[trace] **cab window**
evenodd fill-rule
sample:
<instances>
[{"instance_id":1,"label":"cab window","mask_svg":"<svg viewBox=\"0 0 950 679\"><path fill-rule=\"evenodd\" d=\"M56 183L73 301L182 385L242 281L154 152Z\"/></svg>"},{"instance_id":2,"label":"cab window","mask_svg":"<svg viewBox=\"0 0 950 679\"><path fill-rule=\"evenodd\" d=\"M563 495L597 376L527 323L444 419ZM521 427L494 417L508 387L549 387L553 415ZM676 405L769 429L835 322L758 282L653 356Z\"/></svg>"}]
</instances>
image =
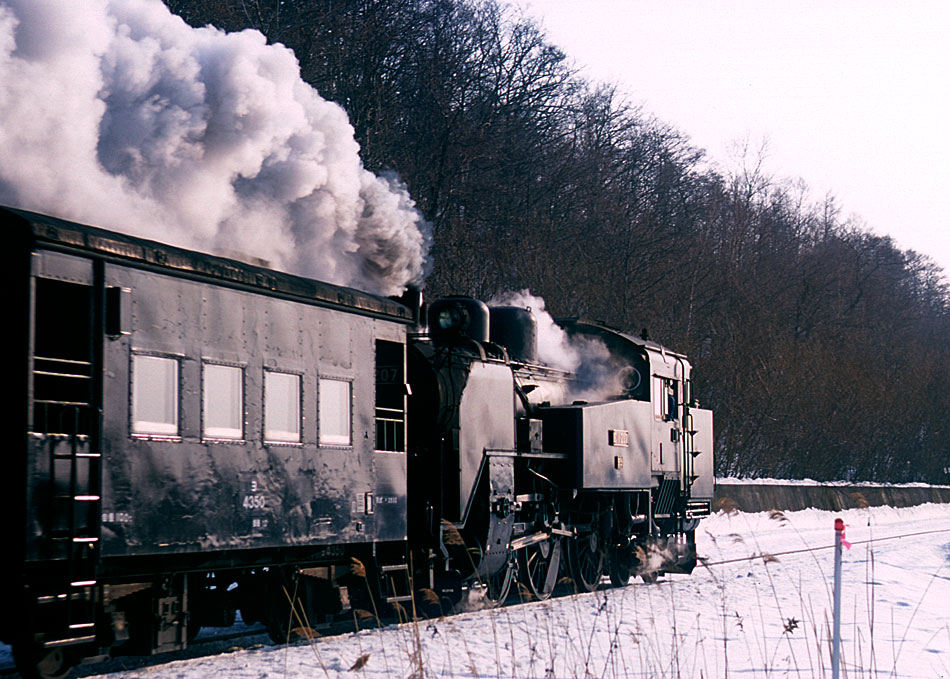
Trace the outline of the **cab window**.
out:
<instances>
[{"instance_id":1,"label":"cab window","mask_svg":"<svg viewBox=\"0 0 950 679\"><path fill-rule=\"evenodd\" d=\"M652 390L654 415L657 420L670 421L676 419L678 410L677 386L674 380L669 379L657 376L654 376L652 382Z\"/></svg>"}]
</instances>

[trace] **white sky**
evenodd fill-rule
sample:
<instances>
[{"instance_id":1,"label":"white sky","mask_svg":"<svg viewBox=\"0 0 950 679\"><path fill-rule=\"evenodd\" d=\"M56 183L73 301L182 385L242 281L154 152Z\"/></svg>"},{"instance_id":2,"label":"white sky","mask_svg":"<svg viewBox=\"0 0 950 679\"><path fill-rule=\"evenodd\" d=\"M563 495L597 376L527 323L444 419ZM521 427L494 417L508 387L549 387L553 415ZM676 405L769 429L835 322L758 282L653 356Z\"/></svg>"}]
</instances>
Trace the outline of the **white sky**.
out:
<instances>
[{"instance_id":1,"label":"white sky","mask_svg":"<svg viewBox=\"0 0 950 679\"><path fill-rule=\"evenodd\" d=\"M630 100L686 134L725 170L738 166L731 148L747 139L753 149L768 141L767 172L780 178L804 178L815 201L831 191L845 215L858 215L872 231L893 236L901 248L924 252L950 273L950 1L914 0L895 2L844 0L714 0L510 0L538 19L552 42L562 47L590 79L617 83Z\"/></svg>"}]
</instances>

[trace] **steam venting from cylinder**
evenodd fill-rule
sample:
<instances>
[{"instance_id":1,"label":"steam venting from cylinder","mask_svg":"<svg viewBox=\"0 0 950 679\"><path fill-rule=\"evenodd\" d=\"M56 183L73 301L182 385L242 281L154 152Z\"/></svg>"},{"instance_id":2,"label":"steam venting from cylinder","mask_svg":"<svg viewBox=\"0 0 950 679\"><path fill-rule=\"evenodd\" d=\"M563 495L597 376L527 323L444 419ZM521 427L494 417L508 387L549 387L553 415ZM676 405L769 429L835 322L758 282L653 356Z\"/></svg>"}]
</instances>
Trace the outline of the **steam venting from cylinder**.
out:
<instances>
[{"instance_id":1,"label":"steam venting from cylinder","mask_svg":"<svg viewBox=\"0 0 950 679\"><path fill-rule=\"evenodd\" d=\"M211 27L192 29L157 0L0 0L0 203L46 213L191 248L229 255L240 253L266 260L272 267L386 295L399 294L406 285L424 280L431 232L404 187L394 175L376 176L362 167L352 129L342 108L325 100L301 79L294 53L280 45L267 45L263 34L250 30L229 34Z\"/></svg>"}]
</instances>

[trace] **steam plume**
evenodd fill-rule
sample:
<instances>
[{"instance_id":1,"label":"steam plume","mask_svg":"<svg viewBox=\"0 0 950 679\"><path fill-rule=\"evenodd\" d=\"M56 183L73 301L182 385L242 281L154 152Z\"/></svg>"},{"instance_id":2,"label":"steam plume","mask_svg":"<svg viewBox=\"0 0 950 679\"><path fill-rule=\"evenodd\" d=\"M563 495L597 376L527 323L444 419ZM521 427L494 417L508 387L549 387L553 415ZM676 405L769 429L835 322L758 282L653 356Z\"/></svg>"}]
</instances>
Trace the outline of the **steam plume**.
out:
<instances>
[{"instance_id":1,"label":"steam plume","mask_svg":"<svg viewBox=\"0 0 950 679\"><path fill-rule=\"evenodd\" d=\"M430 231L402 185L393 177L377 177L362 167L352 129L344 111L302 81L293 52L279 45L269 45L256 30L227 34L212 27L192 29L157 0L0 0L0 203L47 213L197 249L244 253L268 260L276 268L388 295L424 278Z\"/></svg>"},{"instance_id":2,"label":"steam plume","mask_svg":"<svg viewBox=\"0 0 950 679\"><path fill-rule=\"evenodd\" d=\"M554 321L553 317L546 311L544 299L533 295L527 289L516 292L507 292L495 297L489 302L490 306L514 306L529 309L538 323L538 357L541 363L573 373L576 377L565 399L568 403L573 400L598 401L620 396L624 393L626 378L633 368L624 361L611 355L606 345L597 338L572 337ZM537 397L554 401L547 393Z\"/></svg>"}]
</instances>

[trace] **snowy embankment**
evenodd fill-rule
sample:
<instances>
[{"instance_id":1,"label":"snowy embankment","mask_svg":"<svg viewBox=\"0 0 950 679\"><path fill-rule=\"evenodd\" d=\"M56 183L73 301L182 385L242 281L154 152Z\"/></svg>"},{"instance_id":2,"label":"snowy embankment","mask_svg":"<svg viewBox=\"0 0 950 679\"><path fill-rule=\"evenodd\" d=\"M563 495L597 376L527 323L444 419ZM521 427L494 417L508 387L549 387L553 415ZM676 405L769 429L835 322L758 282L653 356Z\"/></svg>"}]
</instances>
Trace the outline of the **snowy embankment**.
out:
<instances>
[{"instance_id":1,"label":"snowy embankment","mask_svg":"<svg viewBox=\"0 0 950 679\"><path fill-rule=\"evenodd\" d=\"M833 482L820 482L809 480L745 479L721 478L716 480L714 509L736 509L747 512L765 511L776 507L786 511L813 508L838 511L853 508L884 506L897 507L909 507L927 503L950 503L950 486L933 485L920 483L897 484Z\"/></svg>"},{"instance_id":2,"label":"snowy embankment","mask_svg":"<svg viewBox=\"0 0 950 679\"><path fill-rule=\"evenodd\" d=\"M576 678L589 677L830 677L830 650L834 517L844 518L852 548L844 556L842 676L950 678L950 505L927 505L902 509L880 507L833 512L810 510L780 514L721 513L704 520L697 534L700 554L708 563L690 575L666 575L659 582L492 610L473 612L442 619L320 639L311 644L238 650L221 655L129 670L107 676L194 679L209 677L368 678L449 677Z\"/></svg>"}]
</instances>

